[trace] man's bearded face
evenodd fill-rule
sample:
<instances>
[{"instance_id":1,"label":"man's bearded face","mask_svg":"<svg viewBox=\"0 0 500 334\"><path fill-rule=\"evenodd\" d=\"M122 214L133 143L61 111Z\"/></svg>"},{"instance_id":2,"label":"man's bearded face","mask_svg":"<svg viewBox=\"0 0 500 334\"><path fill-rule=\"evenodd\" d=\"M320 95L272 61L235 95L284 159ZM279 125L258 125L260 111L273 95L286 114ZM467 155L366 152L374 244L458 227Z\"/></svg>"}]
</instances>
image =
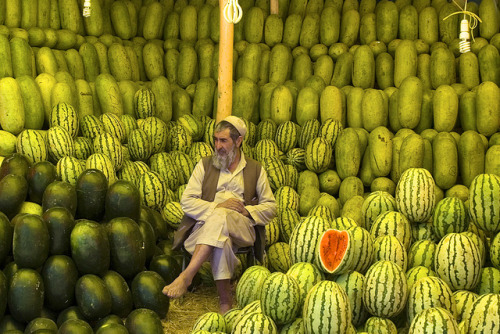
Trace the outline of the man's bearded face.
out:
<instances>
[{"instance_id":1,"label":"man's bearded face","mask_svg":"<svg viewBox=\"0 0 500 334\"><path fill-rule=\"evenodd\" d=\"M215 149L212 158L212 162L215 167L221 170L226 169L229 167L234 160L236 156L237 152L236 144L233 142L231 146L226 150L226 148L222 146L218 149Z\"/></svg>"}]
</instances>

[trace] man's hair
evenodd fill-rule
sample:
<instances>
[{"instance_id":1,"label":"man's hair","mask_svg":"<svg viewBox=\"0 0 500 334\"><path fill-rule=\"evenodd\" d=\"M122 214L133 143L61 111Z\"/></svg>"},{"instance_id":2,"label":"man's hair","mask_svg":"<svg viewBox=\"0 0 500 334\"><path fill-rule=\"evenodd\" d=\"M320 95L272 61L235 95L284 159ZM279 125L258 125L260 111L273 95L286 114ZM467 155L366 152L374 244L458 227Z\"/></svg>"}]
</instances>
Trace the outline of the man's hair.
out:
<instances>
[{"instance_id":1,"label":"man's hair","mask_svg":"<svg viewBox=\"0 0 500 334\"><path fill-rule=\"evenodd\" d=\"M220 122L215 126L214 132L220 132L226 129L229 129L230 131L230 136L234 143L235 141L236 143L237 138L241 136L241 135L237 129L232 124L224 120Z\"/></svg>"}]
</instances>

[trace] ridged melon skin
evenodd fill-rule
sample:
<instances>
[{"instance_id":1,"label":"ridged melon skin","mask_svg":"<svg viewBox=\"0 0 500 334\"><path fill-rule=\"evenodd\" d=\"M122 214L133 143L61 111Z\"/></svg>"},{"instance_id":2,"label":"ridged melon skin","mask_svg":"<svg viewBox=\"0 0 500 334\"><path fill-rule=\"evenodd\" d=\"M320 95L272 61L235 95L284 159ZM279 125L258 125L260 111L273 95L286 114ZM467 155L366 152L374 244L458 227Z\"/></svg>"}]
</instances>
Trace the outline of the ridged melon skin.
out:
<instances>
[{"instance_id":1,"label":"ridged melon skin","mask_svg":"<svg viewBox=\"0 0 500 334\"><path fill-rule=\"evenodd\" d=\"M349 299L350 304L352 312L352 324L357 327L362 325L367 319L369 315L364 305L363 298L363 289L365 280L365 276L359 272L353 271L349 272L335 277L335 282L341 286L345 291Z\"/></svg>"},{"instance_id":2,"label":"ridged melon skin","mask_svg":"<svg viewBox=\"0 0 500 334\"><path fill-rule=\"evenodd\" d=\"M226 320L224 316L216 312L208 312L199 316L192 328L192 332L197 331L220 332L227 332L227 324Z\"/></svg>"},{"instance_id":3,"label":"ridged melon skin","mask_svg":"<svg viewBox=\"0 0 500 334\"><path fill-rule=\"evenodd\" d=\"M300 310L301 302L300 287L296 280L292 277L280 272L274 272L265 279L262 285L260 297L263 313L271 317L277 325L282 325L290 322L295 319Z\"/></svg>"},{"instance_id":4,"label":"ridged melon skin","mask_svg":"<svg viewBox=\"0 0 500 334\"><path fill-rule=\"evenodd\" d=\"M430 328L435 327L435 331L438 327L443 333L460 333L457 322L452 314L447 310L443 308L439 307L433 307L424 310L420 313L416 315L410 326L409 333L430 333L435 332ZM429 326L432 322L432 327Z\"/></svg>"},{"instance_id":5,"label":"ridged melon skin","mask_svg":"<svg viewBox=\"0 0 500 334\"><path fill-rule=\"evenodd\" d=\"M470 308L470 311L463 321L465 321L465 328L468 333L474 332L481 333L493 333L498 332L500 320L500 294L486 294L478 297L473 303Z\"/></svg>"},{"instance_id":6,"label":"ridged melon skin","mask_svg":"<svg viewBox=\"0 0 500 334\"><path fill-rule=\"evenodd\" d=\"M410 168L403 172L396 188L395 197L397 208L403 214L413 223L426 222L432 215L435 203L435 183L430 173L425 168Z\"/></svg>"},{"instance_id":7,"label":"ridged melon skin","mask_svg":"<svg viewBox=\"0 0 500 334\"><path fill-rule=\"evenodd\" d=\"M471 218L481 229L494 233L500 232L500 176L493 174L478 174L473 180L470 186L469 193L469 214Z\"/></svg>"}]
</instances>

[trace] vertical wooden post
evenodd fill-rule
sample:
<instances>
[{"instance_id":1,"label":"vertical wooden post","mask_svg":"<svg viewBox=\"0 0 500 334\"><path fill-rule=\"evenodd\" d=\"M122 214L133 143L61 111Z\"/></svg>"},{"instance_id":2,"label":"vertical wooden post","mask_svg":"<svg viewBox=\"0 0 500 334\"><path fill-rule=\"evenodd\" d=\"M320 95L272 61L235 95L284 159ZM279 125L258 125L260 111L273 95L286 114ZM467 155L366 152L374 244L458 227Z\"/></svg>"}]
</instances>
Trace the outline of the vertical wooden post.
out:
<instances>
[{"instance_id":1,"label":"vertical wooden post","mask_svg":"<svg viewBox=\"0 0 500 334\"><path fill-rule=\"evenodd\" d=\"M279 12L279 0L270 0L270 14L278 14Z\"/></svg>"},{"instance_id":2,"label":"vertical wooden post","mask_svg":"<svg viewBox=\"0 0 500 334\"><path fill-rule=\"evenodd\" d=\"M226 21L223 14L223 10L228 0L219 0L220 14L220 29L219 52L218 83L218 95L217 110L216 123L228 116L232 114L232 89L233 67L233 52L234 30L234 24Z\"/></svg>"}]
</instances>

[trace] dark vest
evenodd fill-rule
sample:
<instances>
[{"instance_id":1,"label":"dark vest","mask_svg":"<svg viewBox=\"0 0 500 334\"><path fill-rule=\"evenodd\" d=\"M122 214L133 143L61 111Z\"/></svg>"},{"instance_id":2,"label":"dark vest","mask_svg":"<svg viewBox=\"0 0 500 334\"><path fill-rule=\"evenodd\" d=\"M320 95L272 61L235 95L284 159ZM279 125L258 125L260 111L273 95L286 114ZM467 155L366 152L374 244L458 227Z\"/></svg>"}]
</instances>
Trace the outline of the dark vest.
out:
<instances>
[{"instance_id":1,"label":"dark vest","mask_svg":"<svg viewBox=\"0 0 500 334\"><path fill-rule=\"evenodd\" d=\"M243 170L244 188L244 201L245 205L253 205L258 204L259 200L256 195L256 186L262 167L258 162L250 158L245 157L247 163ZM204 178L202 184L202 190L201 199L212 202L215 198L216 190L220 173L219 169L215 168L211 162L211 157L204 157L202 160L205 172ZM172 246L174 250L180 249L184 242L191 232L193 227L197 222L193 219L185 214L180 225L174 235L174 240ZM255 254L258 260L262 262L265 244L265 230L264 226L256 226L256 231Z\"/></svg>"}]
</instances>

